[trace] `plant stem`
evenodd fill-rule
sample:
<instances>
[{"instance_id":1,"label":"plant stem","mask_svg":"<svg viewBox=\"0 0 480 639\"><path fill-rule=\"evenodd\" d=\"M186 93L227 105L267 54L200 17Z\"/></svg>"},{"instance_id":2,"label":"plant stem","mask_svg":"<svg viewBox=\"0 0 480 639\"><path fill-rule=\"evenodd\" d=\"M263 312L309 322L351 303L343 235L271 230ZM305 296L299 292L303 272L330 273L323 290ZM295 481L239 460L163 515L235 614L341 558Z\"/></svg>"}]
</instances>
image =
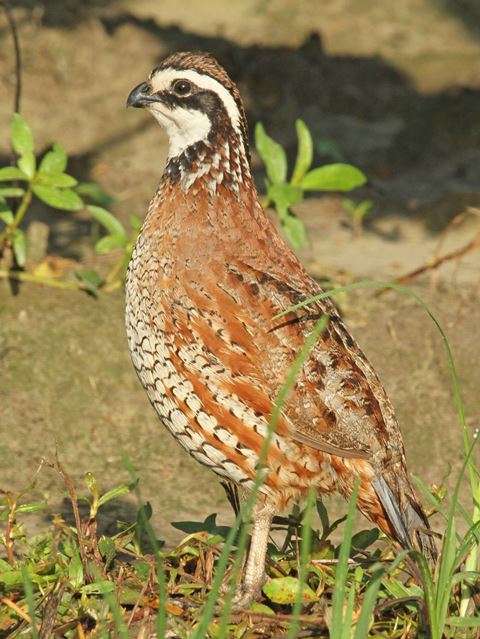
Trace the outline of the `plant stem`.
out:
<instances>
[{"instance_id":1,"label":"plant stem","mask_svg":"<svg viewBox=\"0 0 480 639\"><path fill-rule=\"evenodd\" d=\"M32 191L30 186L29 186L22 199L15 214L13 222L6 227L3 232L0 236L0 250L4 247L6 242L20 224L30 204L32 197Z\"/></svg>"},{"instance_id":2,"label":"plant stem","mask_svg":"<svg viewBox=\"0 0 480 639\"><path fill-rule=\"evenodd\" d=\"M480 519L480 482L474 478L474 473L470 475L473 501L473 507L472 520L475 525ZM463 583L461 590L460 617L466 616L473 592L467 583ZM477 542L470 551L465 561L465 571L476 571L477 567L480 547L480 544Z\"/></svg>"},{"instance_id":3,"label":"plant stem","mask_svg":"<svg viewBox=\"0 0 480 639\"><path fill-rule=\"evenodd\" d=\"M13 566L14 565L13 542L11 536L13 526L15 523L15 502L9 504L9 510L6 527L5 536L5 546L7 557L8 565Z\"/></svg>"},{"instance_id":4,"label":"plant stem","mask_svg":"<svg viewBox=\"0 0 480 639\"><path fill-rule=\"evenodd\" d=\"M130 259L130 253L127 255L123 254L115 263L105 278L105 290L112 290L119 287L115 285L118 284L118 275L124 270L128 263Z\"/></svg>"},{"instance_id":5,"label":"plant stem","mask_svg":"<svg viewBox=\"0 0 480 639\"><path fill-rule=\"evenodd\" d=\"M24 282L28 282L50 286L56 288L79 291L80 290L85 290L82 285L62 280L58 280L22 271L6 270L0 270L0 279L11 279Z\"/></svg>"}]
</instances>

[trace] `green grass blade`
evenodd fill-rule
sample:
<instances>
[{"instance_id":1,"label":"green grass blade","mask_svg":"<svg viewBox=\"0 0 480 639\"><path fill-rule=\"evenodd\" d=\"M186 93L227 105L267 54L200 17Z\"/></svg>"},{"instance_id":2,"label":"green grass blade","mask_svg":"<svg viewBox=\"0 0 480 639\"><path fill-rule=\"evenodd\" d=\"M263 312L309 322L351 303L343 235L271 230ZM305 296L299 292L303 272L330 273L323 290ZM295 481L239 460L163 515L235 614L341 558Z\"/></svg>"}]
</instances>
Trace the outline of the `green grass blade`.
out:
<instances>
[{"instance_id":1,"label":"green grass blade","mask_svg":"<svg viewBox=\"0 0 480 639\"><path fill-rule=\"evenodd\" d=\"M287 639L294 639L297 635L299 627L299 617L301 613L303 604L303 589L308 577L308 570L309 556L311 544L311 526L313 511L315 504L317 492L313 486L308 493L306 508L304 514L302 532L302 537L300 547L300 561L299 584L299 588L292 612L293 620L288 631Z\"/></svg>"},{"instance_id":2,"label":"green grass blade","mask_svg":"<svg viewBox=\"0 0 480 639\"><path fill-rule=\"evenodd\" d=\"M410 555L414 558L419 568L422 577L424 594L424 599L428 617L427 622L429 626L430 634L430 639L441 639L442 635L438 618L438 608L436 600L434 584L431 572L428 563L423 555L417 551L410 551Z\"/></svg>"},{"instance_id":3,"label":"green grass blade","mask_svg":"<svg viewBox=\"0 0 480 639\"><path fill-rule=\"evenodd\" d=\"M355 586L352 582L348 590L347 600L347 604L345 608L345 613L343 622L342 637L341 639L350 639L351 635L352 623L356 591Z\"/></svg>"},{"instance_id":4,"label":"green grass blade","mask_svg":"<svg viewBox=\"0 0 480 639\"><path fill-rule=\"evenodd\" d=\"M372 576L364 596L360 613L356 625L354 639L365 639L368 635L371 623L371 620L375 606L377 601L378 593L381 583L382 578L385 574L385 570L381 568L372 575Z\"/></svg>"},{"instance_id":5,"label":"green grass blade","mask_svg":"<svg viewBox=\"0 0 480 639\"><path fill-rule=\"evenodd\" d=\"M476 616L475 617L465 618L454 617L450 617L446 619L446 625L451 626L463 628L480 628L480 617Z\"/></svg>"},{"instance_id":6,"label":"green grass blade","mask_svg":"<svg viewBox=\"0 0 480 639\"><path fill-rule=\"evenodd\" d=\"M229 622L233 598L235 594L235 590L237 579L243 564L243 557L246 551L250 529L250 519L256 497L258 493L258 487L249 497L245 505L245 508L241 510L237 519L238 527L234 528L240 530L235 560L230 579L230 585L225 597L223 611L220 619L217 637L224 638L227 634L227 627ZM224 569L219 570L220 565L216 568L221 577L224 573ZM240 527L242 521L246 521L244 526ZM212 592L216 592L213 585L212 586ZM213 596L210 592L209 599Z\"/></svg>"},{"instance_id":7,"label":"green grass blade","mask_svg":"<svg viewBox=\"0 0 480 639\"><path fill-rule=\"evenodd\" d=\"M340 639L344 636L342 629L344 624L343 613L343 609L346 592L346 583L348 575L348 561L350 554L353 525L360 481L357 477L352 493L349 504L348 513L344 529L344 538L341 545L336 572L333 594L332 619L330 633L331 639Z\"/></svg>"},{"instance_id":8,"label":"green grass blade","mask_svg":"<svg viewBox=\"0 0 480 639\"><path fill-rule=\"evenodd\" d=\"M469 446L455 484L451 500L448 516L447 525L438 570L436 597L436 605L437 621L440 631L443 630L448 613L449 603L453 584L452 579L455 571L458 565L456 538L456 522L455 518L462 480L466 471L466 469L470 467L473 450L478 438L474 437L472 442ZM468 604L469 595L466 591L462 591L462 600L467 600ZM475 544L471 551L474 555L478 550L478 544ZM465 614L466 609L465 604L463 609Z\"/></svg>"},{"instance_id":9,"label":"green grass blade","mask_svg":"<svg viewBox=\"0 0 480 639\"><path fill-rule=\"evenodd\" d=\"M21 570L24 587L24 591L30 618L31 618L31 635L32 639L38 639L39 635L36 625L35 616L35 603L32 583L28 572L28 568L24 565L22 565Z\"/></svg>"}]
</instances>

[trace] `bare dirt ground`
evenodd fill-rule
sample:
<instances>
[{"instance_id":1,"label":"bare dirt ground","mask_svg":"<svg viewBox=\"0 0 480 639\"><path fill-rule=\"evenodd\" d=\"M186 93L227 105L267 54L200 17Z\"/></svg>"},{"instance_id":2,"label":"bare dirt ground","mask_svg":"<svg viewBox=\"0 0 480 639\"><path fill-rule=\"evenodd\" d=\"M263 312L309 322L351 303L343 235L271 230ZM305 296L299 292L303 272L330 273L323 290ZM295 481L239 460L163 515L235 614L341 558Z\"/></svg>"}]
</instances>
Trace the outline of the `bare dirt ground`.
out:
<instances>
[{"instance_id":1,"label":"bare dirt ground","mask_svg":"<svg viewBox=\"0 0 480 639\"><path fill-rule=\"evenodd\" d=\"M70 171L82 179L96 180L117 199L113 210L125 222L131 212L142 216L162 171L166 150L165 136L145 114L124 109L126 96L164 55L180 49L207 49L217 56L238 83L246 103L250 125L262 119L268 132L287 146L291 159L295 151L294 120L303 117L318 143L316 162L332 161L321 141L333 140L343 158L365 170L370 185L354 197L374 199L374 213L361 237L355 236L337 196L306 200L297 210L311 233L301 257L314 275L335 285L363 278L388 280L427 262L438 249L442 253L462 246L480 231L480 221L473 215L451 229L447 223L462 211L480 205L480 12L475 1L406 0L396 4L370 0L208 2L106 1L23 1L14 3L23 52L23 113L30 123L41 151L57 140L65 145L71 156ZM188 458L160 426L134 374L124 338L122 294L103 295L97 300L75 293L23 285L16 296L5 282L0 282L0 488L14 491L27 484L42 458L58 454L67 471L80 483L84 472L90 469L106 489L128 478L121 457L126 453L139 472L142 498L152 501L158 535L171 541L176 536L168 521L202 518L215 511L229 518L229 508L215 476ZM407 298L391 292L377 299L369 289L338 299L348 325L379 371L397 409L412 471L425 481L440 483L461 458L461 440L442 340L424 310ZM471 430L480 424L479 325L480 251L415 282L414 287L429 303L446 330L456 357ZM84 214L50 214L37 204L33 213L51 225L50 252L102 269L106 264L92 253L91 229ZM4 19L0 17L0 155L6 163L14 76L10 36ZM41 471L36 492L48 496L53 510L63 510L61 486L50 471ZM134 497L117 501L107 512L107 526L135 515ZM254 157L258 186L262 185L262 171Z\"/></svg>"}]
</instances>

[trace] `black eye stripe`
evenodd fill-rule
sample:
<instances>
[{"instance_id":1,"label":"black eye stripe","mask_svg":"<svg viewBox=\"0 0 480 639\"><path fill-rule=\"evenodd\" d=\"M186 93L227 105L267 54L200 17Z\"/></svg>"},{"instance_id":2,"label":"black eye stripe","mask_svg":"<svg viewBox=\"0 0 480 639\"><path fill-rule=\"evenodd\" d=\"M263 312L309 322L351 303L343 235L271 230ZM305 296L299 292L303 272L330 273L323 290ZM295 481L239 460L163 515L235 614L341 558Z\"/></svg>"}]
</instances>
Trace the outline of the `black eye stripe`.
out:
<instances>
[{"instance_id":1,"label":"black eye stripe","mask_svg":"<svg viewBox=\"0 0 480 639\"><path fill-rule=\"evenodd\" d=\"M203 111L207 115L228 117L227 111L220 97L213 91L197 87L192 84L192 92L185 96L181 96L174 93L172 89L164 89L156 92L156 95L161 102L170 108L180 107Z\"/></svg>"},{"instance_id":2,"label":"black eye stripe","mask_svg":"<svg viewBox=\"0 0 480 639\"><path fill-rule=\"evenodd\" d=\"M225 138L233 128L227 109L221 98L215 91L199 87L192 84L193 92L185 96L180 96L173 92L172 87L157 92L156 95L161 103L166 107L171 110L179 108L188 109L202 113L208 116L211 122L211 127L210 136L215 137L220 131Z\"/></svg>"}]
</instances>

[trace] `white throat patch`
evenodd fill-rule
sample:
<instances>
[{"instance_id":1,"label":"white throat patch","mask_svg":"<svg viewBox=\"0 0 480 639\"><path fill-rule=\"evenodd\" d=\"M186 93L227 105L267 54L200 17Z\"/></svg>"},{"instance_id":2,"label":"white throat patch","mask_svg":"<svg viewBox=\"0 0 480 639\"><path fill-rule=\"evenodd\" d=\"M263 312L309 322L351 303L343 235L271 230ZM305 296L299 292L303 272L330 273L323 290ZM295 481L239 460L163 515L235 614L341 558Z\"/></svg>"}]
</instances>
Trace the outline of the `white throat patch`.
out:
<instances>
[{"instance_id":1,"label":"white throat patch","mask_svg":"<svg viewBox=\"0 0 480 639\"><path fill-rule=\"evenodd\" d=\"M185 149L199 141L207 139L211 126L209 116L194 109L187 109L180 107L169 109L158 103L153 103L149 109L154 117L165 129L169 137L169 148L168 159L179 156Z\"/></svg>"}]
</instances>

